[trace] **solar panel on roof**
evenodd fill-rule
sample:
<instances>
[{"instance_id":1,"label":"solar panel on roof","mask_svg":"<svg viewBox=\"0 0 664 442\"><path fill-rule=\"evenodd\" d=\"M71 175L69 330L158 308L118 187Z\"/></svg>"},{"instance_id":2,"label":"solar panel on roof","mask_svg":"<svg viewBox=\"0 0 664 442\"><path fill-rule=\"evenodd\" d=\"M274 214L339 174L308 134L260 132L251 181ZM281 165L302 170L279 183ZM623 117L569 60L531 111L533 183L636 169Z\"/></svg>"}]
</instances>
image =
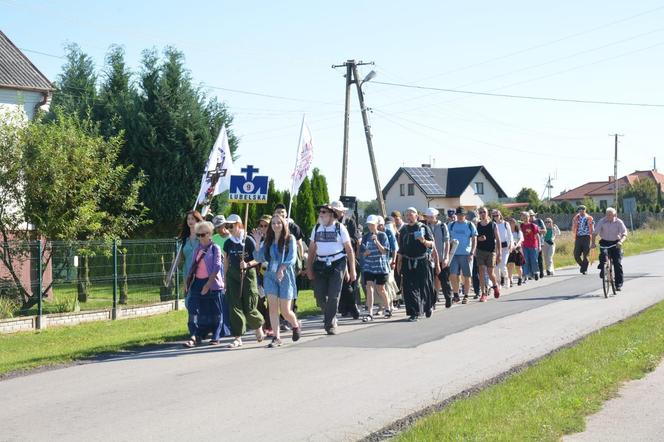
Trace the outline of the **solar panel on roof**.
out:
<instances>
[{"instance_id":1,"label":"solar panel on roof","mask_svg":"<svg viewBox=\"0 0 664 442\"><path fill-rule=\"evenodd\" d=\"M429 169L423 168L405 168L405 169L413 179L424 192L429 195L440 195L444 194L444 192L440 185L436 182L432 173Z\"/></svg>"}]
</instances>

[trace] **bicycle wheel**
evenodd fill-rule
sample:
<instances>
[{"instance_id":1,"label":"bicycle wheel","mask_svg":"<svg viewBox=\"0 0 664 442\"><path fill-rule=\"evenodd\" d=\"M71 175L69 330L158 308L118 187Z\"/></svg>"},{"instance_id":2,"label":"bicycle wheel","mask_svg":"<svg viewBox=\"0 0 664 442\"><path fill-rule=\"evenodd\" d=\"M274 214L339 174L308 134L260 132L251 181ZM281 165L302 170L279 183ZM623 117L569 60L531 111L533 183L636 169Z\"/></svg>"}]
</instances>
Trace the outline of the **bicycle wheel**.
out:
<instances>
[{"instance_id":1,"label":"bicycle wheel","mask_svg":"<svg viewBox=\"0 0 664 442\"><path fill-rule=\"evenodd\" d=\"M617 294L615 285L615 281L613 271L613 265L609 262L608 266L610 286L613 297Z\"/></svg>"},{"instance_id":2,"label":"bicycle wheel","mask_svg":"<svg viewBox=\"0 0 664 442\"><path fill-rule=\"evenodd\" d=\"M609 293L610 289L610 279L609 272L610 268L609 267L605 262L603 272L602 285L603 291L605 298L608 298Z\"/></svg>"}]
</instances>

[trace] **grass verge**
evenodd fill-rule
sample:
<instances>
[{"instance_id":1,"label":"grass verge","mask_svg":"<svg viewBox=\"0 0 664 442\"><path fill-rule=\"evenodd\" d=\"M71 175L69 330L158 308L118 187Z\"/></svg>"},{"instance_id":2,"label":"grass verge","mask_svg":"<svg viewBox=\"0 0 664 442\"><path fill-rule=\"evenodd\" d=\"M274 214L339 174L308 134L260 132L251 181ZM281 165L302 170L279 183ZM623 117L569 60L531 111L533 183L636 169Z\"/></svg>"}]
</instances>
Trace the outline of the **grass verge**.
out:
<instances>
[{"instance_id":1,"label":"grass verge","mask_svg":"<svg viewBox=\"0 0 664 442\"><path fill-rule=\"evenodd\" d=\"M585 427L585 417L598 411L604 402L613 396L625 381L639 378L656 368L664 354L664 303L659 303L636 316L592 334L574 346L561 350L501 382L465 399L458 400L443 410L421 419L410 428L396 437L396 441L522 441L526 440L557 441L564 435L582 431Z\"/></svg>"},{"instance_id":2,"label":"grass verge","mask_svg":"<svg viewBox=\"0 0 664 442\"><path fill-rule=\"evenodd\" d=\"M664 229L660 228L646 228L629 232L628 238L625 242L623 247L624 255L629 256L635 255L649 251L656 250L664 248ZM564 232L556 241L556 253L554 256L554 263L556 268L572 265L576 265L573 255L574 243L572 236L570 232ZM598 259L597 251L594 252L596 262Z\"/></svg>"},{"instance_id":3,"label":"grass verge","mask_svg":"<svg viewBox=\"0 0 664 442\"><path fill-rule=\"evenodd\" d=\"M58 327L36 332L26 332L14 334L0 335L0 376L6 373L46 366L57 365L87 358L104 353L116 352L147 345L159 344L184 339L187 333L187 315L185 311L177 311L155 316L115 321L106 321L82 324L70 327ZM298 306L298 317L312 316L319 313L312 290L304 290L299 293Z\"/></svg>"}]
</instances>

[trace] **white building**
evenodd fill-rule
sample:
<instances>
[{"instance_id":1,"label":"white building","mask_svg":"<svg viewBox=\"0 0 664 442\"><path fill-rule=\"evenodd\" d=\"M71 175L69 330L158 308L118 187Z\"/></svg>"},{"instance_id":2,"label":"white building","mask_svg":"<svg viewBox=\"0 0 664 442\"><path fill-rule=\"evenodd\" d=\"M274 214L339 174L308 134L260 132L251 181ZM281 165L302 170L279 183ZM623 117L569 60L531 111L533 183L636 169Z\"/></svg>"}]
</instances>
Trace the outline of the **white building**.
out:
<instances>
[{"instance_id":1,"label":"white building","mask_svg":"<svg viewBox=\"0 0 664 442\"><path fill-rule=\"evenodd\" d=\"M448 168L432 168L427 165L420 167L400 167L382 191L388 213L395 210L401 211L411 206L420 209L431 207L439 209L450 209L462 206L467 209L475 209L489 202L498 202L508 197L484 166Z\"/></svg>"},{"instance_id":2,"label":"white building","mask_svg":"<svg viewBox=\"0 0 664 442\"><path fill-rule=\"evenodd\" d=\"M28 119L33 119L38 109L48 110L48 104L54 88L52 84L12 42L4 33L0 30L0 113L14 113L18 111Z\"/></svg>"}]
</instances>

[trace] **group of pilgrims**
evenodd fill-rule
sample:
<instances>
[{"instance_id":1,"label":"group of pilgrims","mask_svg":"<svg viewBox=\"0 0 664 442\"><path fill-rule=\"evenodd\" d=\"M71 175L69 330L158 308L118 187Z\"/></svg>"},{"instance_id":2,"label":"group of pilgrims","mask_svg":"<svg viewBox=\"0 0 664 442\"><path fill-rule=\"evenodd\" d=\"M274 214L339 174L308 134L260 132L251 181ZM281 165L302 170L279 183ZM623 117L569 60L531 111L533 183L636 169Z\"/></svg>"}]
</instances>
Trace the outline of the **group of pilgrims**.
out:
<instances>
[{"instance_id":1,"label":"group of pilgrims","mask_svg":"<svg viewBox=\"0 0 664 442\"><path fill-rule=\"evenodd\" d=\"M297 317L298 286L309 280L318 306L322 310L324 331L329 335L337 335L339 315L367 323L379 318L388 319L404 307L408 322L415 322L424 317L429 318L440 301L446 308L470 302L472 284L475 300L486 303L490 294L499 299L501 290L552 274L555 239L560 232L550 219L540 220L534 212L521 212L521 223L512 218L504 220L501 212L483 207L469 213L462 207L446 211L447 217L441 220L437 208L428 208L421 212L412 207L384 218L379 215L367 215L364 227L357 225L354 215L337 200L317 207L318 219L308 238L288 214L284 204L276 204L273 214L260 216L255 229L248 231L239 215L217 215L206 221L198 211L187 212L181 232L182 263L185 280L185 305L188 311L189 339L183 344L187 347L199 346L209 337L209 345L221 345L221 337L231 337L226 348L237 349L243 345L243 336L252 329L259 343L269 339L268 348L280 347L283 343L282 332L290 331L292 342L301 338L301 323Z\"/></svg>"}]
</instances>

